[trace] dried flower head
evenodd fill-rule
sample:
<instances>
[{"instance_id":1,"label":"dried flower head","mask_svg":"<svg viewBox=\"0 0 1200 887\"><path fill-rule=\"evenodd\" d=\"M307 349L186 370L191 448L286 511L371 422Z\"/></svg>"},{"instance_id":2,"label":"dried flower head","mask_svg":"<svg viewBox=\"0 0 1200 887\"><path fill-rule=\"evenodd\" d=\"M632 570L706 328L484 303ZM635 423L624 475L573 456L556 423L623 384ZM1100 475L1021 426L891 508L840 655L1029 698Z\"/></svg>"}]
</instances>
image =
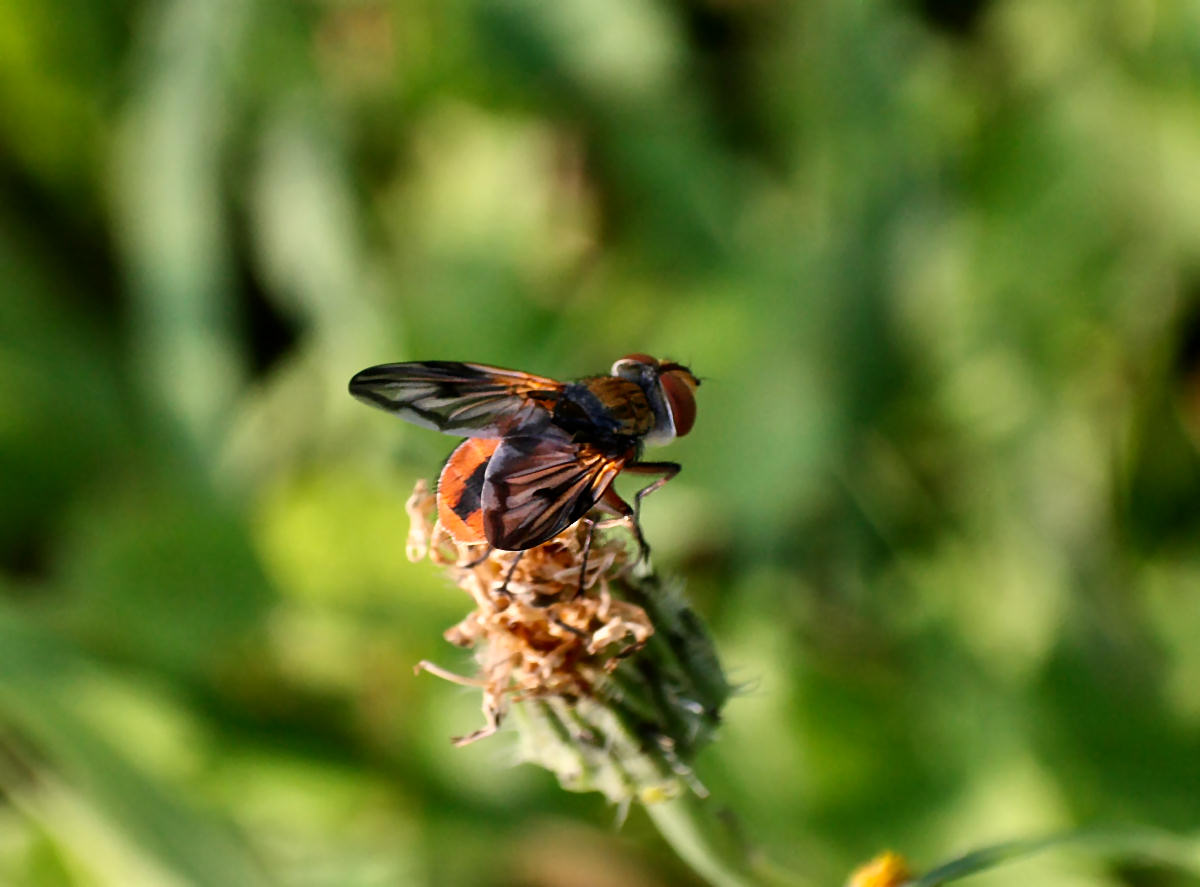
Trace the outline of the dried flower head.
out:
<instances>
[{"instance_id":1,"label":"dried flower head","mask_svg":"<svg viewBox=\"0 0 1200 887\"><path fill-rule=\"evenodd\" d=\"M521 552L490 550L485 546L459 543L437 523L435 496L422 480L406 504L412 522L406 551L411 560L432 559L471 597L475 609L443 635L450 643L474 650L480 673L462 677L427 661L417 668L482 691L485 726L453 741L460 746L495 733L511 707L519 711L523 756L556 772L566 788L599 790L615 800L670 798L687 787L698 788L686 761L710 737L729 689L702 625L676 593L664 588L649 570L634 563L627 536L612 523L581 521L540 546Z\"/></svg>"}]
</instances>

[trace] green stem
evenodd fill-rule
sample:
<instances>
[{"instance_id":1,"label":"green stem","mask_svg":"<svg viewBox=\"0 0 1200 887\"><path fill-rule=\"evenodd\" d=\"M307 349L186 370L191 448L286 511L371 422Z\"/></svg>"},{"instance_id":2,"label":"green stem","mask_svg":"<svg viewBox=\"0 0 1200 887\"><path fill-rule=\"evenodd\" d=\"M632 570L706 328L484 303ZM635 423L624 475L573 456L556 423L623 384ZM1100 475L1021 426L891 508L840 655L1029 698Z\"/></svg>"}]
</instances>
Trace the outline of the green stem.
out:
<instances>
[{"instance_id":1,"label":"green stem","mask_svg":"<svg viewBox=\"0 0 1200 887\"><path fill-rule=\"evenodd\" d=\"M714 887L806 887L807 882L771 871L769 864L756 858L756 854L744 843L729 822L722 821L711 800L698 797L694 792L687 792L679 797L668 801L645 805L645 809L663 837L679 856L699 875Z\"/></svg>"},{"instance_id":2,"label":"green stem","mask_svg":"<svg viewBox=\"0 0 1200 887\"><path fill-rule=\"evenodd\" d=\"M1049 849L1072 846L1083 846L1120 856L1135 857L1200 875L1200 849L1196 842L1162 831L1146 828L1112 828L1079 830L1047 836L1011 841L974 851L940 866L911 883L910 887L934 887Z\"/></svg>"}]
</instances>

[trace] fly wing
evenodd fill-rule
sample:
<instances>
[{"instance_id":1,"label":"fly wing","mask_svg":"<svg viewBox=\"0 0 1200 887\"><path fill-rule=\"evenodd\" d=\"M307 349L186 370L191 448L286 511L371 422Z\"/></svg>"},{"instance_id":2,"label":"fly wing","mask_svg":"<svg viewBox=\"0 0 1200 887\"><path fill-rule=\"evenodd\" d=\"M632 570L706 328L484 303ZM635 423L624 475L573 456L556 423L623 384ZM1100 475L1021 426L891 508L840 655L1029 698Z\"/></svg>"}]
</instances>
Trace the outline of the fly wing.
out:
<instances>
[{"instance_id":1,"label":"fly wing","mask_svg":"<svg viewBox=\"0 0 1200 887\"><path fill-rule=\"evenodd\" d=\"M599 499L625 464L625 457L613 458L586 444L576 443L568 436L552 429L548 434L507 437L503 440L490 460L486 473L481 498L484 527L489 543L501 550L524 550L542 544L583 517Z\"/></svg>"},{"instance_id":2,"label":"fly wing","mask_svg":"<svg viewBox=\"0 0 1200 887\"><path fill-rule=\"evenodd\" d=\"M360 400L383 409L417 425L447 433L470 437L499 437L519 431L533 431L548 423L563 384L555 380L526 373L471 363L443 361L427 361L378 365L359 372L350 380L349 391Z\"/></svg>"}]
</instances>

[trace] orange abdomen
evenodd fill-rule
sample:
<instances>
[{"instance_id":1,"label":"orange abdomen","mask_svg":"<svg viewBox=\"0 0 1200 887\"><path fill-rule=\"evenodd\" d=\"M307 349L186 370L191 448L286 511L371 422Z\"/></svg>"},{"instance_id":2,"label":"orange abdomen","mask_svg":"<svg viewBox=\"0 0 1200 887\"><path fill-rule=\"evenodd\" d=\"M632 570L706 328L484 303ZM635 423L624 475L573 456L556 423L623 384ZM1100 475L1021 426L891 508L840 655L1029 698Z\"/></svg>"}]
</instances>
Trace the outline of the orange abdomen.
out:
<instances>
[{"instance_id":1,"label":"orange abdomen","mask_svg":"<svg viewBox=\"0 0 1200 887\"><path fill-rule=\"evenodd\" d=\"M484 478L488 462L501 441L497 439L468 438L453 451L443 467L437 484L437 509L440 523L460 543L487 542L480 503Z\"/></svg>"}]
</instances>

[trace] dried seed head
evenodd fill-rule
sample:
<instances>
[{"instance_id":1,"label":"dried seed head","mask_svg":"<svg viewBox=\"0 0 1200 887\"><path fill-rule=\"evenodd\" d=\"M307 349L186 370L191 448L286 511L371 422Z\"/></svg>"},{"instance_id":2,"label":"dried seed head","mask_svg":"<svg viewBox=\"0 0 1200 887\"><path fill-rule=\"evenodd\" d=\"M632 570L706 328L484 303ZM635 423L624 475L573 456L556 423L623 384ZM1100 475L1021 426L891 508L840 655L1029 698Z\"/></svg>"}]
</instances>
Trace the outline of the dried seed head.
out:
<instances>
[{"instance_id":1,"label":"dried seed head","mask_svg":"<svg viewBox=\"0 0 1200 887\"><path fill-rule=\"evenodd\" d=\"M420 481L406 505L412 522L406 552L415 561L428 557L443 568L474 601L473 612L443 635L451 644L474 649L479 675L462 677L425 661L417 668L482 690L485 726L453 741L460 746L495 733L511 706L519 713L522 756L557 773L565 788L601 791L616 802L636 798L646 801L674 796L689 787L699 790L686 761L711 736L729 689L703 626L677 594L664 589L648 568L636 569L625 534L611 528L599 532L588 522L577 523L541 546L522 552L489 550L483 545L458 543L437 523L435 495Z\"/></svg>"}]
</instances>

